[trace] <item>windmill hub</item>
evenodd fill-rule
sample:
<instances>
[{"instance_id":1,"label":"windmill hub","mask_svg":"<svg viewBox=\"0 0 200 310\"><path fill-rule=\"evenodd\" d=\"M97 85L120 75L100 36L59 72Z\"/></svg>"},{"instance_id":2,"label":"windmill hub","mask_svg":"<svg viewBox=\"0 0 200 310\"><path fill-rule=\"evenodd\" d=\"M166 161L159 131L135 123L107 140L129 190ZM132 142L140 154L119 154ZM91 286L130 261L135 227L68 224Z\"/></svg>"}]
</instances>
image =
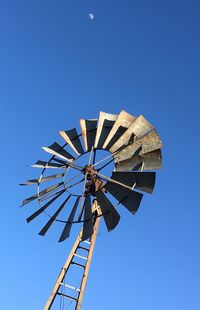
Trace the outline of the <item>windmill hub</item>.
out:
<instances>
[{"instance_id":1,"label":"windmill hub","mask_svg":"<svg viewBox=\"0 0 200 310\"><path fill-rule=\"evenodd\" d=\"M91 165L86 165L83 170L83 172L86 176L87 173L87 180L89 180L94 181L97 175L97 170Z\"/></svg>"}]
</instances>

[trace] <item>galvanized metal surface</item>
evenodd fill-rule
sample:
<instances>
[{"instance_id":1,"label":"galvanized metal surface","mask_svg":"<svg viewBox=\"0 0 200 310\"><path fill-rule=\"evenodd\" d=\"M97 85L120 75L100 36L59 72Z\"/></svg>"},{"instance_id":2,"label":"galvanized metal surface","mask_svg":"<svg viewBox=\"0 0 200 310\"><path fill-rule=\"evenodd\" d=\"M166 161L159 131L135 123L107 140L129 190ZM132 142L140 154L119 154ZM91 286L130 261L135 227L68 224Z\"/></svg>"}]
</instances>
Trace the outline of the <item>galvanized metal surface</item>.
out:
<instances>
[{"instance_id":1,"label":"galvanized metal surface","mask_svg":"<svg viewBox=\"0 0 200 310\"><path fill-rule=\"evenodd\" d=\"M109 114L104 112L100 112L98 120L98 123L96 135L94 147L100 149L101 149L112 128L118 116L119 115Z\"/></svg>"},{"instance_id":2,"label":"galvanized metal surface","mask_svg":"<svg viewBox=\"0 0 200 310\"><path fill-rule=\"evenodd\" d=\"M39 197L41 197L48 193L49 193L54 190L64 185L64 182L60 182L60 183L53 185L45 189L37 194L34 195L24 200L23 201L22 206L23 206L32 201L38 198Z\"/></svg>"},{"instance_id":3,"label":"galvanized metal surface","mask_svg":"<svg viewBox=\"0 0 200 310\"><path fill-rule=\"evenodd\" d=\"M75 153L79 156L85 154L82 145L81 138L84 143L86 152L90 152L89 161L85 166L76 165L75 157L66 150L65 145L61 146L56 142L48 147L43 147L44 150L53 155L49 162L43 161L37 161L34 167L43 168L44 172L46 168L63 169L64 173L57 173L53 175L44 176L42 171L41 177L37 179L28 180L24 185L38 184L38 189L42 182L55 181L61 177L65 177L65 181L67 181L67 172L69 168L78 170L83 175L82 179L68 186L62 182L52 186L24 200L22 205L24 205L38 198L40 202L40 208L27 219L29 223L55 201L55 211L53 215L49 215L49 220L40 232L41 236L46 233L54 221L60 221L66 223L59 241L65 240L69 235L72 224L79 221L83 222L83 239L89 238L92 234L92 216L90 196L96 196L99 202L104 219L109 230L116 226L119 219L119 215L112 204L108 199L106 195L106 190L131 212L136 213L143 195L136 190L145 192L152 193L155 182L155 172L144 172L144 170L149 170L160 169L161 165L161 151L162 143L156 131L150 123L141 115L136 117L123 110L118 115L100 112L98 119L81 119L80 124L82 133L82 137L77 132L75 128L65 131L60 131L60 134ZM57 219L58 214L61 213L65 206L64 202L57 202L56 200L63 193L85 180L83 192L79 195L71 194L77 198L72 208L67 216L68 220L63 220ZM95 156L99 149L109 150L111 154L103 159L95 163ZM115 170L110 177L100 171L109 165L114 160L115 162ZM82 212L83 218L76 214L79 201L83 207ZM82 203L81 201L80 196L82 196Z\"/></svg>"},{"instance_id":4,"label":"galvanized metal surface","mask_svg":"<svg viewBox=\"0 0 200 310\"><path fill-rule=\"evenodd\" d=\"M153 127L141 114L140 116L134 119L134 120L125 132L117 141L109 150L112 154L113 153L117 150L124 145L128 145L132 135L134 137L140 138L147 134L149 131L153 129Z\"/></svg>"},{"instance_id":5,"label":"galvanized metal surface","mask_svg":"<svg viewBox=\"0 0 200 310\"><path fill-rule=\"evenodd\" d=\"M51 163L44 161L38 160L35 164L31 165L31 167L36 168L45 168L49 169L47 168L58 169L62 169L66 167L66 165L62 164L63 165L55 163Z\"/></svg>"},{"instance_id":6,"label":"galvanized metal surface","mask_svg":"<svg viewBox=\"0 0 200 310\"><path fill-rule=\"evenodd\" d=\"M113 144L117 141L114 137L117 134L117 139L119 138L122 131L122 128L124 132L131 124L135 119L136 118L125 111L123 109L118 116L106 140L103 145L103 149L110 149ZM121 131L119 134L120 129L121 127ZM117 133L118 132L118 135Z\"/></svg>"},{"instance_id":7,"label":"galvanized metal surface","mask_svg":"<svg viewBox=\"0 0 200 310\"><path fill-rule=\"evenodd\" d=\"M71 147L78 155L80 155L84 153L84 151L76 129L74 127L73 129L66 131L59 131L59 133L63 138Z\"/></svg>"},{"instance_id":8,"label":"galvanized metal surface","mask_svg":"<svg viewBox=\"0 0 200 310\"><path fill-rule=\"evenodd\" d=\"M90 151L94 145L95 141L96 133L97 123L97 119L80 119L80 125L82 133L82 136L84 141L85 149L86 151Z\"/></svg>"},{"instance_id":9,"label":"galvanized metal surface","mask_svg":"<svg viewBox=\"0 0 200 310\"><path fill-rule=\"evenodd\" d=\"M60 174L49 175L51 176L43 177L43 176L40 178L29 180L27 180L26 182L19 184L22 185L32 185L34 184L41 183L49 181L56 179L61 178L64 176L64 173L58 173Z\"/></svg>"},{"instance_id":10,"label":"galvanized metal surface","mask_svg":"<svg viewBox=\"0 0 200 310\"><path fill-rule=\"evenodd\" d=\"M113 172L112 175L111 179L113 179L131 187L135 189L149 193L152 193L155 183L155 172Z\"/></svg>"},{"instance_id":11,"label":"galvanized metal surface","mask_svg":"<svg viewBox=\"0 0 200 310\"><path fill-rule=\"evenodd\" d=\"M134 157L132 156L140 155L154 151L159 149L162 147L162 143L156 131L157 130L152 130L151 132L147 134L143 137L134 141L131 145L129 145L122 150L114 156L116 162L118 162Z\"/></svg>"},{"instance_id":12,"label":"galvanized metal surface","mask_svg":"<svg viewBox=\"0 0 200 310\"><path fill-rule=\"evenodd\" d=\"M74 161L75 158L61 146L56 142L54 143L48 147L42 147L45 151L53 155L55 155L60 158L70 161Z\"/></svg>"},{"instance_id":13,"label":"galvanized metal surface","mask_svg":"<svg viewBox=\"0 0 200 310\"><path fill-rule=\"evenodd\" d=\"M161 169L162 165L162 157L160 149L155 151L151 152L141 155L137 155L132 157L132 158L116 163L116 167L115 171L122 171L143 170L157 170Z\"/></svg>"}]
</instances>

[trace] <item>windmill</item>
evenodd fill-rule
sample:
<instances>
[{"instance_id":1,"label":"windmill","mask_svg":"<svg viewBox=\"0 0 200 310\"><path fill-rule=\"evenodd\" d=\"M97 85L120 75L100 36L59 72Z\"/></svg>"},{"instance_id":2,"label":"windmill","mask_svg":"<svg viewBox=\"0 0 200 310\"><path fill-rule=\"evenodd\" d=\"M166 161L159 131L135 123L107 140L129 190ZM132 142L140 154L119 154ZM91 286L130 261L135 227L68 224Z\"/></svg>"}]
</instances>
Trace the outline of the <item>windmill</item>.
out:
<instances>
[{"instance_id":1,"label":"windmill","mask_svg":"<svg viewBox=\"0 0 200 310\"><path fill-rule=\"evenodd\" d=\"M37 185L37 193L22 201L22 206L37 200L39 205L26 219L28 224L39 217L44 217L45 224L38 233L43 237L56 222L60 223L61 229L59 237L59 242L66 240L70 235L73 224L81 223L82 227L67 259L57 279L44 309L47 310L53 307L60 295L60 309L68 309L67 305L73 305L74 309L80 310L85 290L91 260L100 221L102 217L109 232L119 224L120 217L118 205L125 207L131 214L135 214L139 207L144 193L153 193L156 173L152 170L157 170L161 168L162 161L161 152L162 143L154 127L141 115L136 117L123 110L117 115L101 112L98 119L80 119L81 134L75 128L65 131L58 132L66 143L62 146L56 142L49 146L42 149L52 155L48 161L37 160L33 167L42 169L39 178L29 180L20 185ZM69 270L79 268L79 285L74 286L70 283Z\"/></svg>"}]
</instances>

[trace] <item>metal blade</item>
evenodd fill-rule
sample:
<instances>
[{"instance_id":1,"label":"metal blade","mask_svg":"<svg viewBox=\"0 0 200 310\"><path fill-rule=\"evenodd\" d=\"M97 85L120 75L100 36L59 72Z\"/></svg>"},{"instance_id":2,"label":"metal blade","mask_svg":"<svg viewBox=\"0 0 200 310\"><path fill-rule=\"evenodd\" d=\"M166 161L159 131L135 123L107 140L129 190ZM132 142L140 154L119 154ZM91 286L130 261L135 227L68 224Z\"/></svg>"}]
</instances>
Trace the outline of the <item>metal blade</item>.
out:
<instances>
[{"instance_id":1,"label":"metal blade","mask_svg":"<svg viewBox=\"0 0 200 310\"><path fill-rule=\"evenodd\" d=\"M48 147L42 147L45 151L60 158L62 158L69 161L74 161L75 158L69 153L61 146L56 142L54 143Z\"/></svg>"},{"instance_id":2,"label":"metal blade","mask_svg":"<svg viewBox=\"0 0 200 310\"><path fill-rule=\"evenodd\" d=\"M94 147L100 149L101 149L104 143L112 128L118 116L118 115L109 114L104 112L100 112L99 116L97 129L95 143Z\"/></svg>"},{"instance_id":3,"label":"metal blade","mask_svg":"<svg viewBox=\"0 0 200 310\"><path fill-rule=\"evenodd\" d=\"M29 180L25 182L20 184L21 185L29 185L36 184L52 180L59 178L62 178L64 175L64 173L58 173L60 174L56 174L49 176L44 177L42 176L41 178Z\"/></svg>"},{"instance_id":4,"label":"metal blade","mask_svg":"<svg viewBox=\"0 0 200 310\"><path fill-rule=\"evenodd\" d=\"M69 195L64 201L58 209L54 214L49 220L39 233L39 235L40 235L44 236L47 232L53 223L56 219L59 214L65 206L68 200L70 199L71 195Z\"/></svg>"},{"instance_id":5,"label":"metal blade","mask_svg":"<svg viewBox=\"0 0 200 310\"><path fill-rule=\"evenodd\" d=\"M34 195L24 200L23 199L22 206L23 206L38 198L39 197L41 197L46 194L49 193L59 187L65 184L63 183L65 182L60 182L60 183L53 185L45 189L37 194Z\"/></svg>"},{"instance_id":6,"label":"metal blade","mask_svg":"<svg viewBox=\"0 0 200 310\"><path fill-rule=\"evenodd\" d=\"M113 172L112 175L111 179L113 179L128 186L133 187L140 190L145 192L152 193L155 183L155 179L156 173L154 172Z\"/></svg>"},{"instance_id":7,"label":"metal blade","mask_svg":"<svg viewBox=\"0 0 200 310\"><path fill-rule=\"evenodd\" d=\"M120 135L122 135L135 119L135 117L127 113L126 111L122 110L119 115L112 128L103 145L103 148L106 149L110 149L113 144L119 139Z\"/></svg>"},{"instance_id":8,"label":"metal blade","mask_svg":"<svg viewBox=\"0 0 200 310\"><path fill-rule=\"evenodd\" d=\"M95 119L90 119L84 120L86 119L80 119L80 125L84 142L85 148L86 151L90 151L95 142L96 131L97 125L97 120Z\"/></svg>"},{"instance_id":9,"label":"metal blade","mask_svg":"<svg viewBox=\"0 0 200 310\"><path fill-rule=\"evenodd\" d=\"M120 215L119 214L111 203L107 198L103 192L104 191L100 190L96 192L96 194L97 200L100 207L106 224L108 231L110 231L114 229L117 225L120 219Z\"/></svg>"},{"instance_id":10,"label":"metal blade","mask_svg":"<svg viewBox=\"0 0 200 310\"><path fill-rule=\"evenodd\" d=\"M71 147L75 152L79 155L83 154L84 152L82 145L80 141L79 136L76 129L75 128L67 131L59 131L59 133L63 138Z\"/></svg>"},{"instance_id":11,"label":"metal blade","mask_svg":"<svg viewBox=\"0 0 200 310\"><path fill-rule=\"evenodd\" d=\"M141 155L134 156L131 158L120 162L116 164L116 170L117 172L121 171L126 171L141 170L139 169L146 170L157 170L161 169L162 165L162 157L160 149L152 152Z\"/></svg>"},{"instance_id":12,"label":"metal blade","mask_svg":"<svg viewBox=\"0 0 200 310\"><path fill-rule=\"evenodd\" d=\"M118 162L131 158L134 156L141 155L160 149L162 147L162 143L155 129L140 139L135 140L131 145L129 145L126 147L121 151L114 156L115 157L115 161Z\"/></svg>"},{"instance_id":13,"label":"metal blade","mask_svg":"<svg viewBox=\"0 0 200 310\"><path fill-rule=\"evenodd\" d=\"M76 200L72 210L68 218L67 223L66 223L60 238L59 241L60 242L64 241L65 239L69 237L71 229L72 223L74 219L75 214L79 203L80 198L79 196Z\"/></svg>"},{"instance_id":14,"label":"metal blade","mask_svg":"<svg viewBox=\"0 0 200 310\"><path fill-rule=\"evenodd\" d=\"M27 223L31 222L34 219L44 211L48 208L46 207L50 207L48 206L50 205L60 196L66 191L64 190L62 191L58 194L55 196L43 206L40 208L30 216L26 219Z\"/></svg>"},{"instance_id":15,"label":"metal blade","mask_svg":"<svg viewBox=\"0 0 200 310\"><path fill-rule=\"evenodd\" d=\"M141 114L140 116L136 118L125 132L116 142L109 150L112 154L113 153L117 150L124 145L128 145L132 136L135 137L140 138L147 134L147 133L153 129L153 127Z\"/></svg>"},{"instance_id":16,"label":"metal blade","mask_svg":"<svg viewBox=\"0 0 200 310\"><path fill-rule=\"evenodd\" d=\"M83 241L91 237L93 233L93 220L92 215L91 200L89 195L87 196L86 196L84 204L84 221L83 225L82 240Z\"/></svg>"},{"instance_id":17,"label":"metal blade","mask_svg":"<svg viewBox=\"0 0 200 310\"><path fill-rule=\"evenodd\" d=\"M59 169L66 168L67 164L63 165L58 164L54 163L49 163L45 161L38 160L34 165L31 165L31 167L38 168L52 168Z\"/></svg>"},{"instance_id":18,"label":"metal blade","mask_svg":"<svg viewBox=\"0 0 200 310\"><path fill-rule=\"evenodd\" d=\"M112 182L107 182L104 188L112 195L123 205L134 215L139 207L143 194L130 190L126 188L121 187L120 185L111 183Z\"/></svg>"}]
</instances>

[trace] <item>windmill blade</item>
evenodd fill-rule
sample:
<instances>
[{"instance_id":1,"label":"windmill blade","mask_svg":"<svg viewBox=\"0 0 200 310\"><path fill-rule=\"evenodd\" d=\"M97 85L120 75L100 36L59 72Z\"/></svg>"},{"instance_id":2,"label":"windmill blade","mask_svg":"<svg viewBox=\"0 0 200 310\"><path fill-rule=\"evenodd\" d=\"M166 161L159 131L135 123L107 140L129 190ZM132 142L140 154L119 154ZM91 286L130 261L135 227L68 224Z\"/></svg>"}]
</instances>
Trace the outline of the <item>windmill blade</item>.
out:
<instances>
[{"instance_id":1,"label":"windmill blade","mask_svg":"<svg viewBox=\"0 0 200 310\"><path fill-rule=\"evenodd\" d=\"M112 145L116 142L127 129L135 119L135 117L127 113L126 111L122 110L118 116L118 117L113 126L110 132L103 145L103 149L110 149Z\"/></svg>"},{"instance_id":2,"label":"windmill blade","mask_svg":"<svg viewBox=\"0 0 200 310\"><path fill-rule=\"evenodd\" d=\"M112 128L118 116L118 115L109 114L104 112L100 112L99 115L98 124L97 129L95 142L94 147L98 149L101 149Z\"/></svg>"},{"instance_id":3,"label":"windmill blade","mask_svg":"<svg viewBox=\"0 0 200 310\"><path fill-rule=\"evenodd\" d=\"M83 241L91 237L93 233L93 219L92 215L91 200L90 195L86 196L84 204L84 221L83 225L82 240Z\"/></svg>"},{"instance_id":4,"label":"windmill blade","mask_svg":"<svg viewBox=\"0 0 200 310\"><path fill-rule=\"evenodd\" d=\"M121 186L120 185L109 182L108 181L104 187L112 196L113 196L133 214L135 214L137 210L139 207L143 194L142 194L126 188L124 188Z\"/></svg>"},{"instance_id":5,"label":"windmill blade","mask_svg":"<svg viewBox=\"0 0 200 310\"><path fill-rule=\"evenodd\" d=\"M109 150L112 154L113 153L118 150L118 149L124 145L128 145L132 136L133 137L141 138L154 128L153 127L141 114L140 116L136 118L125 132L116 142Z\"/></svg>"},{"instance_id":6,"label":"windmill blade","mask_svg":"<svg viewBox=\"0 0 200 310\"><path fill-rule=\"evenodd\" d=\"M162 145L162 143L155 129L153 130L143 137L134 141L134 142L126 147L114 156L116 162L119 162L128 159L132 158L134 156L146 154L156 150L161 149Z\"/></svg>"},{"instance_id":7,"label":"windmill blade","mask_svg":"<svg viewBox=\"0 0 200 310\"><path fill-rule=\"evenodd\" d=\"M109 231L113 230L117 225L120 219L120 215L119 214L111 203L107 198L101 189L95 193L97 200L102 212L102 214L108 230Z\"/></svg>"},{"instance_id":8,"label":"windmill blade","mask_svg":"<svg viewBox=\"0 0 200 310\"><path fill-rule=\"evenodd\" d=\"M60 182L60 183L53 185L43 190L37 194L34 195L24 200L23 199L22 206L23 206L40 197L41 197L46 194L51 192L61 186L64 185L64 182Z\"/></svg>"},{"instance_id":9,"label":"windmill blade","mask_svg":"<svg viewBox=\"0 0 200 310\"><path fill-rule=\"evenodd\" d=\"M46 168L61 169L66 168L67 164L59 165L61 164L51 163L44 161L38 160L35 164L31 165L31 167L38 168L44 168L42 169Z\"/></svg>"},{"instance_id":10,"label":"windmill blade","mask_svg":"<svg viewBox=\"0 0 200 310\"><path fill-rule=\"evenodd\" d=\"M40 208L30 216L26 219L27 223L31 222L34 219L44 211L59 197L66 191L64 190L63 190L60 192L49 201L43 206Z\"/></svg>"},{"instance_id":11,"label":"windmill blade","mask_svg":"<svg viewBox=\"0 0 200 310\"><path fill-rule=\"evenodd\" d=\"M57 217L65 206L68 200L70 199L71 195L71 193L64 201L58 209L54 214L49 220L46 224L41 230L39 233L39 235L44 236L47 232L53 223L56 219Z\"/></svg>"},{"instance_id":12,"label":"windmill blade","mask_svg":"<svg viewBox=\"0 0 200 310\"><path fill-rule=\"evenodd\" d=\"M74 161L76 159L61 146L56 142L54 143L48 147L42 147L45 151L60 158L70 161Z\"/></svg>"},{"instance_id":13,"label":"windmill blade","mask_svg":"<svg viewBox=\"0 0 200 310\"><path fill-rule=\"evenodd\" d=\"M41 183L48 181L50 181L58 178L62 178L64 175L64 173L58 173L60 174L56 174L44 177L42 176L41 178L29 180L25 182L20 184L21 185L31 185Z\"/></svg>"},{"instance_id":14,"label":"windmill blade","mask_svg":"<svg viewBox=\"0 0 200 310\"><path fill-rule=\"evenodd\" d=\"M154 172L113 172L111 178L112 179L129 186L140 190L148 193L152 193L155 183L155 179L156 173Z\"/></svg>"},{"instance_id":15,"label":"windmill blade","mask_svg":"<svg viewBox=\"0 0 200 310\"><path fill-rule=\"evenodd\" d=\"M59 131L59 133L63 138L71 147L78 155L82 155L84 152L82 145L80 141L79 136L76 129L74 127L73 129L66 131Z\"/></svg>"},{"instance_id":16,"label":"windmill blade","mask_svg":"<svg viewBox=\"0 0 200 310\"><path fill-rule=\"evenodd\" d=\"M97 123L97 119L80 119L80 125L84 142L85 148L86 151L90 151L93 146L94 146L96 134Z\"/></svg>"},{"instance_id":17,"label":"windmill blade","mask_svg":"<svg viewBox=\"0 0 200 310\"><path fill-rule=\"evenodd\" d=\"M81 197L77 197L77 198L74 205L72 210L68 218L67 223L66 223L62 233L60 237L59 242L61 242L68 238L70 235L70 233L71 229L75 214L76 213L80 198Z\"/></svg>"},{"instance_id":18,"label":"windmill blade","mask_svg":"<svg viewBox=\"0 0 200 310\"><path fill-rule=\"evenodd\" d=\"M68 162L67 164L66 162L60 159L56 158L54 158L54 161L61 163L63 163L63 165L66 163L65 167L65 168L70 167L71 167L77 170L81 171L84 169L82 167L78 165L73 162Z\"/></svg>"},{"instance_id":19,"label":"windmill blade","mask_svg":"<svg viewBox=\"0 0 200 310\"><path fill-rule=\"evenodd\" d=\"M122 161L116 164L116 170L117 172L128 171L138 170L142 169L143 171L146 170L157 170L161 169L162 165L162 155L160 150L157 150L152 152L141 155L137 155L132 157L132 158Z\"/></svg>"}]
</instances>

